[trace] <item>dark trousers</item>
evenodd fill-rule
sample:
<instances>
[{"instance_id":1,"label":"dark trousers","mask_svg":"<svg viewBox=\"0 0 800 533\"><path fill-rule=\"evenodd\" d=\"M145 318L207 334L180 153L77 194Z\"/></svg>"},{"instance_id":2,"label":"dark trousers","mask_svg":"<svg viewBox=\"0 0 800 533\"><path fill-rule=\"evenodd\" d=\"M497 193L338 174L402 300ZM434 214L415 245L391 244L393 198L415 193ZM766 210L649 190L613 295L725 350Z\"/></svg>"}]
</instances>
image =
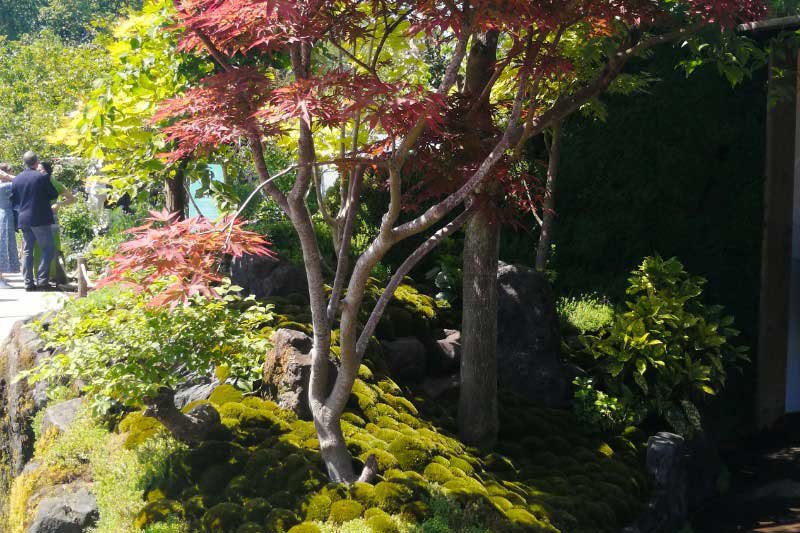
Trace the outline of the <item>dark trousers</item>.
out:
<instances>
[{"instance_id":1,"label":"dark trousers","mask_svg":"<svg viewBox=\"0 0 800 533\"><path fill-rule=\"evenodd\" d=\"M53 231L50 225L21 227L24 242L23 249L23 273L26 287L35 285L42 286L47 284L49 280L50 266L54 256L55 248ZM34 260L34 247L37 242L41 251L41 258L36 270L36 275L34 280L33 266Z\"/></svg>"}]
</instances>

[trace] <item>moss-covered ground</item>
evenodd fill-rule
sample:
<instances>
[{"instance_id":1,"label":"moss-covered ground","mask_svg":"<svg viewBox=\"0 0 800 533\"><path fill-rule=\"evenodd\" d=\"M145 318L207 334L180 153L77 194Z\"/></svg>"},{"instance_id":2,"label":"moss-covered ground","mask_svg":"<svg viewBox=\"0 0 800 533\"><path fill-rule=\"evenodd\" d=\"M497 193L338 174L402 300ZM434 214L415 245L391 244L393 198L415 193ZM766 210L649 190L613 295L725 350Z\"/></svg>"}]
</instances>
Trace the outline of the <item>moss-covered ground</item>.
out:
<instances>
[{"instance_id":1,"label":"moss-covered ground","mask_svg":"<svg viewBox=\"0 0 800 533\"><path fill-rule=\"evenodd\" d=\"M220 411L224 427L217 436L192 449L176 453L164 478L147 491L147 501L135 521L140 528L165 520L181 520L192 530L223 532L309 532L336 529L382 532L406 530L443 520L432 507L443 499L467 514L471 525L494 531L615 531L638 515L648 484L640 471L635 446L623 436L605 443L582 432L569 413L540 409L506 398L501 439L497 451L483 455L463 445L445 428L453 422L444 408L427 409L422 414L393 381L362 367L342 424L351 454L363 461L370 453L377 457L381 475L374 485L359 484L349 487L327 483L312 423L301 420L271 402L243 394L227 384L216 389L209 401ZM127 445L134 448L159 431L152 421L134 412L119 427L128 432ZM428 418L438 411L438 422Z\"/></svg>"}]
</instances>

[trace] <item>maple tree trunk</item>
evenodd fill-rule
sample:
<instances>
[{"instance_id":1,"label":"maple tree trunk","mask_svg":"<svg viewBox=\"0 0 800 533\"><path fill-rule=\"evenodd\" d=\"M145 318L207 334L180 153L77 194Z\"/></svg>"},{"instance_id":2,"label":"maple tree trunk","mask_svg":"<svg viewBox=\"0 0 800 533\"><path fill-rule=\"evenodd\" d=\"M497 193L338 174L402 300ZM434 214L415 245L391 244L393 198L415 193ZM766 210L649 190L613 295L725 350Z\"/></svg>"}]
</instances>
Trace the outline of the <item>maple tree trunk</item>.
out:
<instances>
[{"instance_id":1,"label":"maple tree trunk","mask_svg":"<svg viewBox=\"0 0 800 533\"><path fill-rule=\"evenodd\" d=\"M561 134L561 124L556 124L553 129L553 137L549 153L547 177L543 205L542 223L537 250L535 265L536 271L545 272L551 250L552 232L555 216L554 208L555 202L555 190L560 156Z\"/></svg>"},{"instance_id":2,"label":"maple tree trunk","mask_svg":"<svg viewBox=\"0 0 800 533\"><path fill-rule=\"evenodd\" d=\"M498 431L497 366L496 348L497 342L497 275L500 237L500 224L484 210L479 210L467 224L463 256L464 271L461 365L458 417L459 437L467 444L484 448L492 446L496 441Z\"/></svg>"},{"instance_id":3,"label":"maple tree trunk","mask_svg":"<svg viewBox=\"0 0 800 533\"><path fill-rule=\"evenodd\" d=\"M179 212L179 220L185 219L186 205L185 178L185 168L188 163L184 160L177 166L175 176L165 180L165 207L168 212L172 213Z\"/></svg>"}]
</instances>

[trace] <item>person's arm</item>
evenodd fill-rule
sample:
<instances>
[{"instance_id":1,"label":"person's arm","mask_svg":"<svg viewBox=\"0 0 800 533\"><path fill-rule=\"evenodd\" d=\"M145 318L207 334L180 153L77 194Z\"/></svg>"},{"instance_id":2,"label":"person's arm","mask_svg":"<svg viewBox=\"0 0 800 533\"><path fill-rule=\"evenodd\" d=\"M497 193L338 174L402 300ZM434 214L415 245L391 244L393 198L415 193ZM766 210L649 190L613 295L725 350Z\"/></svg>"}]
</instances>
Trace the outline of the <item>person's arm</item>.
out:
<instances>
[{"instance_id":1,"label":"person's arm","mask_svg":"<svg viewBox=\"0 0 800 533\"><path fill-rule=\"evenodd\" d=\"M76 199L73 193L69 189L56 179L51 178L51 182L57 191L59 196L55 204L51 205L54 212L58 211L60 207L68 205L74 203Z\"/></svg>"}]
</instances>

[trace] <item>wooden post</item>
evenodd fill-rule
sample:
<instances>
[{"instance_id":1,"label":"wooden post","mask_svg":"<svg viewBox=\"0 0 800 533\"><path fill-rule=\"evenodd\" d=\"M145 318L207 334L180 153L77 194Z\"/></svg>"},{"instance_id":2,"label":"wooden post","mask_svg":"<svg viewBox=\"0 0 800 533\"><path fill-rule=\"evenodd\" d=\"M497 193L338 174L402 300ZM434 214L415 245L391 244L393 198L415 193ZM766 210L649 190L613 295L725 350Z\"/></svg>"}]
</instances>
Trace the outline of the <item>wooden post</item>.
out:
<instances>
[{"instance_id":1,"label":"wooden post","mask_svg":"<svg viewBox=\"0 0 800 533\"><path fill-rule=\"evenodd\" d=\"M794 186L798 167L798 121L798 51L795 45L788 41L782 46L777 46L770 60L769 95L782 95L767 111L767 146L760 303L759 336L757 359L757 402L756 419L757 429L770 426L785 413L786 381L791 277L790 272L792 241L792 217ZM783 70L783 76L777 76L774 69Z\"/></svg>"},{"instance_id":2,"label":"wooden post","mask_svg":"<svg viewBox=\"0 0 800 533\"><path fill-rule=\"evenodd\" d=\"M77 271L78 293L78 298L83 298L87 296L88 292L88 280L86 277L86 261L83 255L79 255L77 259Z\"/></svg>"}]
</instances>

